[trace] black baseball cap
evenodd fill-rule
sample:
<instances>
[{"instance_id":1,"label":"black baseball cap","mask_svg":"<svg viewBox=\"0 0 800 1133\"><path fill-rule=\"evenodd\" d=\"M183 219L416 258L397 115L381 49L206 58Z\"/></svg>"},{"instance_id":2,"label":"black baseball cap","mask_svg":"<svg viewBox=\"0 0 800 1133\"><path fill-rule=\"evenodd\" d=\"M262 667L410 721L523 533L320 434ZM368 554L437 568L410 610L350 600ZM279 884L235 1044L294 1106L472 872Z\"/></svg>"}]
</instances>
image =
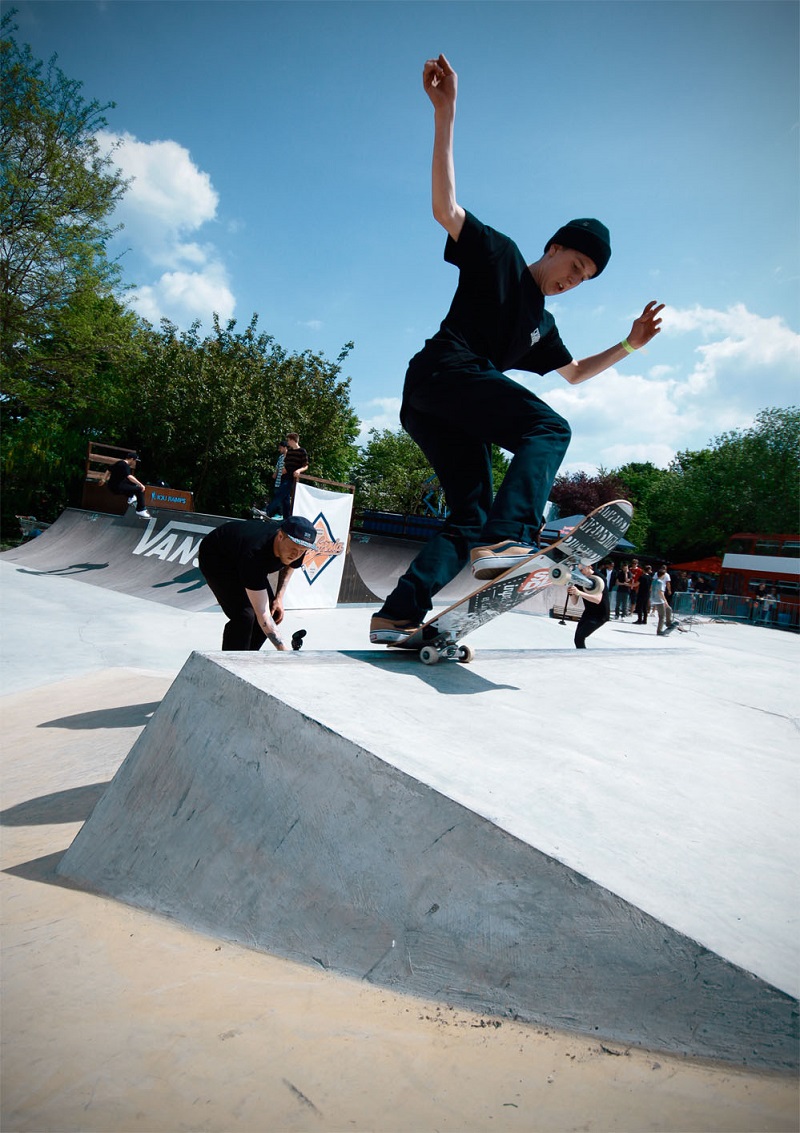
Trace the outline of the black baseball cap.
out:
<instances>
[{"instance_id":1,"label":"black baseball cap","mask_svg":"<svg viewBox=\"0 0 800 1133\"><path fill-rule=\"evenodd\" d=\"M141 459L138 453L134 452L129 452L124 459L128 460L133 459L140 462Z\"/></svg>"},{"instance_id":2,"label":"black baseball cap","mask_svg":"<svg viewBox=\"0 0 800 1133\"><path fill-rule=\"evenodd\" d=\"M305 518L301 516L290 516L281 523L280 529L293 541L303 547L314 549L317 532L315 527Z\"/></svg>"}]
</instances>

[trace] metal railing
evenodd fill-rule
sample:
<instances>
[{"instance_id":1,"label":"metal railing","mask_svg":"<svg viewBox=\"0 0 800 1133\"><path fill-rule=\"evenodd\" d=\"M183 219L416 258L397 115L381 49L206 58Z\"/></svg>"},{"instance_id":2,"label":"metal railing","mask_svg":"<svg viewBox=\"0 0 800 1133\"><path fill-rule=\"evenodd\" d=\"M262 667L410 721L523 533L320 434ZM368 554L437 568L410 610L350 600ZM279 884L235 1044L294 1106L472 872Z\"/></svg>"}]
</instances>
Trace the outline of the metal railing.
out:
<instances>
[{"instance_id":1,"label":"metal railing","mask_svg":"<svg viewBox=\"0 0 800 1133\"><path fill-rule=\"evenodd\" d=\"M717 594L705 594L690 592L679 592L673 595L672 608L676 615L684 617L697 616L757 625L797 632L800 627L800 606L792 603L767 601L735 595Z\"/></svg>"}]
</instances>

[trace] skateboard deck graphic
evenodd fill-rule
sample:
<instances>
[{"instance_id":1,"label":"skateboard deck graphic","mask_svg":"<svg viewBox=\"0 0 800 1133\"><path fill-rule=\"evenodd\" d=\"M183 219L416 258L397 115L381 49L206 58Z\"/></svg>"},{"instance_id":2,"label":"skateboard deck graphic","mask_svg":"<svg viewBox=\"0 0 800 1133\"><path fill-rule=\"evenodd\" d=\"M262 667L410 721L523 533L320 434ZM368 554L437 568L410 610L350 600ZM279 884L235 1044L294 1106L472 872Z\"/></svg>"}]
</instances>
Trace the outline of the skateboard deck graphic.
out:
<instances>
[{"instance_id":1,"label":"skateboard deck graphic","mask_svg":"<svg viewBox=\"0 0 800 1133\"><path fill-rule=\"evenodd\" d=\"M466 662L474 658L474 649L461 643L463 638L495 617L510 610L534 594L551 585L568 585L572 580L572 572L580 565L590 565L602 559L614 549L627 530L633 514L632 505L623 499L602 504L558 541L536 552L517 566L477 586L473 592L434 616L413 634L389 647L418 651L421 661L431 665L442 659ZM581 574L580 582L585 588L586 580Z\"/></svg>"}]
</instances>

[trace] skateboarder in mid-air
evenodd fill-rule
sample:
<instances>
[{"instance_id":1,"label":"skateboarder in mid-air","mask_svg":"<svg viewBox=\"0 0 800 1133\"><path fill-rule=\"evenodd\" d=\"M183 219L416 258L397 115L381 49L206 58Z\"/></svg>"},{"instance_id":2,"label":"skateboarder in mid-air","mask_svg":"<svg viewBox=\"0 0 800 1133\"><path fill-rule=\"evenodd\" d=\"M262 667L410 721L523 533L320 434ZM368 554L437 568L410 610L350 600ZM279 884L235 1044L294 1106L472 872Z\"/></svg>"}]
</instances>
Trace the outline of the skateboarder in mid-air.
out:
<instances>
[{"instance_id":1,"label":"skateboarder in mid-air","mask_svg":"<svg viewBox=\"0 0 800 1133\"><path fill-rule=\"evenodd\" d=\"M443 54L424 63L423 86L434 107L432 201L434 218L446 229L445 260L459 268L459 281L451 307L440 328L411 361L405 379L400 419L433 467L444 490L449 511L447 525L426 544L371 621L370 640L388 644L402 640L423 622L435 595L471 560L474 576L487 580L520 563L533 552L549 492L570 440L570 426L543 401L503 373L511 368L543 374L556 370L571 384L579 384L624 360L628 354L646 345L660 330L662 304L648 303L623 340L597 354L576 361L564 346L552 316L544 309L547 296L558 296L601 274L611 255L608 229L595 218L571 220L548 239L542 256L529 266L514 242L480 221L456 202L453 139L458 77ZM493 501L491 462L492 443L514 454L502 485Z\"/></svg>"}]
</instances>

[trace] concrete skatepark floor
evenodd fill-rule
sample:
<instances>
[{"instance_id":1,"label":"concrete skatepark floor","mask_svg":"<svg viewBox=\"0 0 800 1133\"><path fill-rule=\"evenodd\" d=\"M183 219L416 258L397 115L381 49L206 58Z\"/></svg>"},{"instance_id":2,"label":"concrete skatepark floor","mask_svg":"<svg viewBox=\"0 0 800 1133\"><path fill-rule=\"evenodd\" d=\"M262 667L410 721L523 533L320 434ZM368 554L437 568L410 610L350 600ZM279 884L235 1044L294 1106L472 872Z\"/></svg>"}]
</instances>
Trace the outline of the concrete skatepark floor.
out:
<instances>
[{"instance_id":1,"label":"concrete skatepark floor","mask_svg":"<svg viewBox=\"0 0 800 1133\"><path fill-rule=\"evenodd\" d=\"M0 561L4 623L3 887L4 893L3 1130L420 1130L797 1130L797 1085L794 1078L675 1058L415 999L201 936L163 919L64 885L54 868L168 688L189 652L216 649L222 621L217 614L188 613L63 579L25 574ZM704 648L710 641L745 669L771 652L791 663L797 639L752 627L712 626L687 643L675 635L663 642L628 625L607 628L592 639L585 660L599 667L606 652L635 644L642 650ZM367 609L295 613L319 649L366 649ZM531 636L527 623L507 618L479 640L484 649L514 649ZM572 629L538 618L536 630L549 649L571 649ZM743 687L729 688L733 729ZM625 724L652 739L653 720ZM786 791L797 790L794 773L786 779Z\"/></svg>"}]
</instances>

